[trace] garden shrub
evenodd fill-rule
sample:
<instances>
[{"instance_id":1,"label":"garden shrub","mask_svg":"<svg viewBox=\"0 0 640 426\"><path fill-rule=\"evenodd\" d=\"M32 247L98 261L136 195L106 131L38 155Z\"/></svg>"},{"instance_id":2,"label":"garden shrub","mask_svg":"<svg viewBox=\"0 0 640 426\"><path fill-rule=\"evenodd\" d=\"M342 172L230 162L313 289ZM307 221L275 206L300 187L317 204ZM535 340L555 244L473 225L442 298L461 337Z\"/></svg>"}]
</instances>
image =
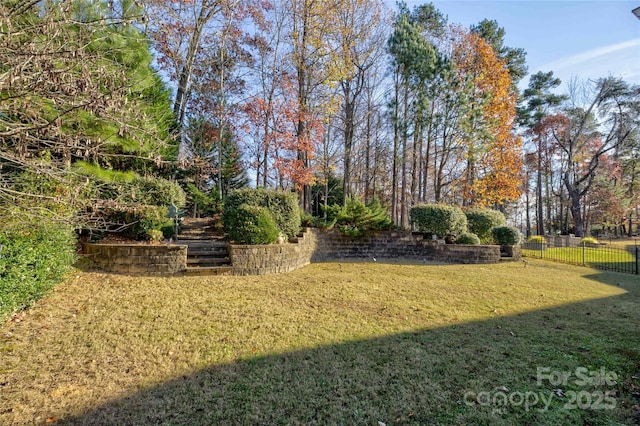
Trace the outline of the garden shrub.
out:
<instances>
[{"instance_id":1,"label":"garden shrub","mask_svg":"<svg viewBox=\"0 0 640 426\"><path fill-rule=\"evenodd\" d=\"M462 233L456 237L455 244L459 244L478 245L480 244L480 240L478 236L474 233L468 232L464 232Z\"/></svg>"},{"instance_id":2,"label":"garden shrub","mask_svg":"<svg viewBox=\"0 0 640 426\"><path fill-rule=\"evenodd\" d=\"M529 237L527 241L529 243L533 243L546 244L547 242L546 238L543 236L539 235L536 235Z\"/></svg>"},{"instance_id":3,"label":"garden shrub","mask_svg":"<svg viewBox=\"0 0 640 426\"><path fill-rule=\"evenodd\" d=\"M130 238L137 240L158 240L163 238L170 238L174 236L174 228L173 219L168 217L168 211L167 207L159 206L144 205L139 207L125 210L110 210L105 212L105 216L113 229L122 230L121 233Z\"/></svg>"},{"instance_id":4,"label":"garden shrub","mask_svg":"<svg viewBox=\"0 0 640 426\"><path fill-rule=\"evenodd\" d=\"M500 226L492 229L493 237L496 244L501 245L518 245L521 241L521 235L518 229L512 226Z\"/></svg>"},{"instance_id":5,"label":"garden shrub","mask_svg":"<svg viewBox=\"0 0 640 426\"><path fill-rule=\"evenodd\" d=\"M460 208L456 206L441 204L426 204L414 206L410 211L410 220L412 225L419 231L425 234L435 235L441 238L446 237L452 239L466 231L467 233L467 218Z\"/></svg>"},{"instance_id":6,"label":"garden shrub","mask_svg":"<svg viewBox=\"0 0 640 426\"><path fill-rule=\"evenodd\" d=\"M599 246L599 243L597 239L592 237L583 237L580 241L581 246L582 245L593 246Z\"/></svg>"},{"instance_id":7,"label":"garden shrub","mask_svg":"<svg viewBox=\"0 0 640 426\"><path fill-rule=\"evenodd\" d=\"M161 178L136 176L132 181L128 182L114 181L104 182L100 183L100 198L105 199L112 199L117 201L123 205L142 205L165 206L175 205L176 207L181 208L186 204L186 195L183 189L176 183Z\"/></svg>"},{"instance_id":8,"label":"garden shrub","mask_svg":"<svg viewBox=\"0 0 640 426\"><path fill-rule=\"evenodd\" d=\"M271 244L276 242L280 233L274 220L270 212L265 207L243 204L234 209L235 214L234 223L229 230L229 238L237 243L250 244Z\"/></svg>"},{"instance_id":9,"label":"garden shrub","mask_svg":"<svg viewBox=\"0 0 640 426\"><path fill-rule=\"evenodd\" d=\"M367 205L356 197L349 197L345 206L336 205L330 206L326 209L327 219L324 226L335 224L344 235L353 236L362 236L373 231L387 230L393 228L393 223L390 219L389 214L376 199Z\"/></svg>"},{"instance_id":10,"label":"garden shrub","mask_svg":"<svg viewBox=\"0 0 640 426\"><path fill-rule=\"evenodd\" d=\"M202 215L209 216L213 216L220 213L222 210L222 205L217 190L212 190L207 193L199 189L194 184L190 183L187 186L187 191L191 206L194 206L196 211L197 211Z\"/></svg>"},{"instance_id":11,"label":"garden shrub","mask_svg":"<svg viewBox=\"0 0 640 426\"><path fill-rule=\"evenodd\" d=\"M174 205L179 208L184 207L186 203L186 196L185 192L179 184L162 178L154 177L137 177L131 184L132 201L142 204L158 206L167 206Z\"/></svg>"},{"instance_id":12,"label":"garden shrub","mask_svg":"<svg viewBox=\"0 0 640 426\"><path fill-rule=\"evenodd\" d=\"M312 215L313 214L306 213L303 209L299 209L301 222L301 226L306 227L315 227L317 218Z\"/></svg>"},{"instance_id":13,"label":"garden shrub","mask_svg":"<svg viewBox=\"0 0 640 426\"><path fill-rule=\"evenodd\" d=\"M84 196L82 185L75 186L71 184L51 178L45 174L40 174L30 171L26 171L15 175L13 189L20 193L45 196L35 199L29 196L24 196L18 197L15 201L15 206L23 208L27 210L32 210L34 206L34 200L37 200L37 208L45 215L50 215L54 214L58 216L69 217L75 213L74 201L77 201L77 195ZM67 175L69 182L73 182L72 176Z\"/></svg>"},{"instance_id":14,"label":"garden shrub","mask_svg":"<svg viewBox=\"0 0 640 426\"><path fill-rule=\"evenodd\" d=\"M466 211L465 214L467 218L469 232L476 234L482 243L493 243L493 238L492 229L495 227L506 225L506 219L503 213L499 211L485 208L473 208Z\"/></svg>"},{"instance_id":15,"label":"garden shrub","mask_svg":"<svg viewBox=\"0 0 640 426\"><path fill-rule=\"evenodd\" d=\"M243 188L229 193L224 201L222 220L226 232L230 233L235 225L237 211L241 205L246 204L252 206L257 206L266 208L271 215L279 232L290 238L297 236L300 230L301 219L298 204L297 194L290 192L261 189Z\"/></svg>"},{"instance_id":16,"label":"garden shrub","mask_svg":"<svg viewBox=\"0 0 640 426\"><path fill-rule=\"evenodd\" d=\"M37 221L26 219L18 223L2 223L0 229L0 319L17 310L25 308L45 295L52 287L61 282L75 260L76 237L71 227L67 225L53 222L40 217Z\"/></svg>"}]
</instances>

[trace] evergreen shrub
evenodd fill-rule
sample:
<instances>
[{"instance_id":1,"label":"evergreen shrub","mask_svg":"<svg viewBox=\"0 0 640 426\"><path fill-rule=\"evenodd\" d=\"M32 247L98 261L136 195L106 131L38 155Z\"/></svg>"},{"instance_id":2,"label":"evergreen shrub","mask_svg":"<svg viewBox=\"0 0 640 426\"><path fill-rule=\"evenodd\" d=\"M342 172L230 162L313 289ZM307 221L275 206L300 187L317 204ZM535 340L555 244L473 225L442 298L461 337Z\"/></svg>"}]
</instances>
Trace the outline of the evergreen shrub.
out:
<instances>
[{"instance_id":1,"label":"evergreen shrub","mask_svg":"<svg viewBox=\"0 0 640 426\"><path fill-rule=\"evenodd\" d=\"M476 234L482 243L492 243L493 241L492 229L495 227L506 225L506 219L503 213L499 211L485 208L473 208L466 211L465 214L467 218L469 232Z\"/></svg>"},{"instance_id":2,"label":"evergreen shrub","mask_svg":"<svg viewBox=\"0 0 640 426\"><path fill-rule=\"evenodd\" d=\"M237 224L238 209L244 204L251 206L263 207L270 213L276 225L278 231L289 238L297 236L300 231L301 220L298 202L297 194L292 192L268 190L260 188L256 189L250 188L243 188L229 193L224 201L222 220L224 226L225 232L229 233L234 232L233 229Z\"/></svg>"},{"instance_id":3,"label":"evergreen shrub","mask_svg":"<svg viewBox=\"0 0 640 426\"><path fill-rule=\"evenodd\" d=\"M29 307L32 303L45 295L52 287L61 282L75 261L76 237L71 226L51 221L45 218L40 218L33 220L22 218L19 223L0 223L0 319L17 310Z\"/></svg>"},{"instance_id":4,"label":"evergreen shrub","mask_svg":"<svg viewBox=\"0 0 640 426\"><path fill-rule=\"evenodd\" d=\"M481 241L480 240L478 236L474 233L468 232L464 232L457 236L455 240L455 244L456 244L479 245Z\"/></svg>"},{"instance_id":5,"label":"evergreen shrub","mask_svg":"<svg viewBox=\"0 0 640 426\"><path fill-rule=\"evenodd\" d=\"M455 240L455 237L467 231L467 219L463 211L457 206L441 204L425 204L414 206L410 211L410 222L418 231L426 234L435 235L441 238L449 238Z\"/></svg>"},{"instance_id":6,"label":"evergreen shrub","mask_svg":"<svg viewBox=\"0 0 640 426\"><path fill-rule=\"evenodd\" d=\"M521 234L518 229L512 226L500 226L492 229L493 237L496 244L501 245L516 245L520 244L521 240Z\"/></svg>"},{"instance_id":7,"label":"evergreen shrub","mask_svg":"<svg viewBox=\"0 0 640 426\"><path fill-rule=\"evenodd\" d=\"M337 226L340 231L345 235L352 236L363 236L370 232L375 231L387 230L393 228L393 223L390 219L389 214L376 199L367 205L362 201L354 197L348 198L345 206L336 205L330 206L326 209L327 217L325 224L326 227Z\"/></svg>"},{"instance_id":8,"label":"evergreen shrub","mask_svg":"<svg viewBox=\"0 0 640 426\"><path fill-rule=\"evenodd\" d=\"M264 207L245 204L241 204L238 208L234 209L236 216L234 220L234 226L230 227L228 232L229 238L237 243L248 244L271 244L276 242L280 233L274 220L270 212Z\"/></svg>"}]
</instances>

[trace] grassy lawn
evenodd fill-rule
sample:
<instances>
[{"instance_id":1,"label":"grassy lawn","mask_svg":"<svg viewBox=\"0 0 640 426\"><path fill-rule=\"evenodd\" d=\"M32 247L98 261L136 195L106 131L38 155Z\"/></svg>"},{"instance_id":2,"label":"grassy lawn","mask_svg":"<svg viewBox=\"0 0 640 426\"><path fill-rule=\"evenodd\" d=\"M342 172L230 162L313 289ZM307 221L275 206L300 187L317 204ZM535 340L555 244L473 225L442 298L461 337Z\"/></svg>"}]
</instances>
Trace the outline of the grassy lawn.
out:
<instances>
[{"instance_id":1,"label":"grassy lawn","mask_svg":"<svg viewBox=\"0 0 640 426\"><path fill-rule=\"evenodd\" d=\"M79 272L31 309L0 325L0 424L270 424L378 424L587 425L636 424L640 419L640 285L638 277L533 260L525 268L521 262L495 265L403 265L379 263L318 263L286 275L253 277L138 278Z\"/></svg>"},{"instance_id":2,"label":"grassy lawn","mask_svg":"<svg viewBox=\"0 0 640 426\"><path fill-rule=\"evenodd\" d=\"M584 265L603 270L609 270L618 272L635 273L636 269L635 247L631 246L605 246L601 247L582 247L570 248L564 247L543 249L543 251L527 249L523 249L523 255L527 257L540 258L578 265Z\"/></svg>"}]
</instances>

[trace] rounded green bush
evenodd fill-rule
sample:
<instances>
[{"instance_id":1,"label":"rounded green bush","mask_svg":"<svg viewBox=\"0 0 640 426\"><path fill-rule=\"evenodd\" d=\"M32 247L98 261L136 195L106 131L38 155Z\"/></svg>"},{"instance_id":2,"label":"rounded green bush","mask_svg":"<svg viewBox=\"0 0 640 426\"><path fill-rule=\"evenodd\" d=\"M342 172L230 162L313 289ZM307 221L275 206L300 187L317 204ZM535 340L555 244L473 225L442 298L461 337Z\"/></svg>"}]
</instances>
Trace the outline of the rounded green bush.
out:
<instances>
[{"instance_id":1,"label":"rounded green bush","mask_svg":"<svg viewBox=\"0 0 640 426\"><path fill-rule=\"evenodd\" d=\"M489 243L493 242L492 228L496 227L506 225L506 219L503 213L499 211L485 208L473 208L466 211L465 214L467 218L469 232L476 234L483 243Z\"/></svg>"},{"instance_id":2,"label":"rounded green bush","mask_svg":"<svg viewBox=\"0 0 640 426\"><path fill-rule=\"evenodd\" d=\"M411 223L417 230L426 234L436 235L441 238L448 237L453 238L467 231L467 218L461 209L456 206L440 204L427 204L415 206L410 210L410 217Z\"/></svg>"},{"instance_id":3,"label":"rounded green bush","mask_svg":"<svg viewBox=\"0 0 640 426\"><path fill-rule=\"evenodd\" d=\"M230 227L228 231L229 238L237 243L252 244L271 244L276 242L280 233L272 216L268 210L264 207L242 204L235 210L237 215L235 219L235 226Z\"/></svg>"},{"instance_id":4,"label":"rounded green bush","mask_svg":"<svg viewBox=\"0 0 640 426\"><path fill-rule=\"evenodd\" d=\"M521 241L521 235L518 229L512 226L500 226L492 229L493 237L496 244L501 245L518 245Z\"/></svg>"},{"instance_id":5,"label":"rounded green bush","mask_svg":"<svg viewBox=\"0 0 640 426\"><path fill-rule=\"evenodd\" d=\"M456 238L455 243L456 244L478 245L480 244L480 240L478 236L474 233L468 232L463 232Z\"/></svg>"},{"instance_id":6,"label":"rounded green bush","mask_svg":"<svg viewBox=\"0 0 640 426\"><path fill-rule=\"evenodd\" d=\"M278 230L289 238L297 236L300 230L301 220L297 194L292 192L267 190L262 188L255 189L249 188L243 188L229 193L224 201L222 220L225 230L229 233L234 226L237 215L237 209L243 204L262 207L266 208L271 215L276 224Z\"/></svg>"}]
</instances>

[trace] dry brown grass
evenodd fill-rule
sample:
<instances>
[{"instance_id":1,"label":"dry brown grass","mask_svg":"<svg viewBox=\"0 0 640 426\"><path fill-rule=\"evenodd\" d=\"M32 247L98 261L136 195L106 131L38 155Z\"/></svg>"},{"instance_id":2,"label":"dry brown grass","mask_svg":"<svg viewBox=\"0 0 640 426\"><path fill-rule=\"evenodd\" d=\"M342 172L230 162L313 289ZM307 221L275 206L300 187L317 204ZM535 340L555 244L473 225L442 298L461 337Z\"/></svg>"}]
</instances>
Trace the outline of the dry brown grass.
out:
<instances>
[{"instance_id":1,"label":"dry brown grass","mask_svg":"<svg viewBox=\"0 0 640 426\"><path fill-rule=\"evenodd\" d=\"M387 263L318 263L289 274L255 277L211 277L143 278L80 272L35 306L0 327L0 424L27 424L53 422L112 424L281 424L285 423L350 424L400 423L469 424L502 424L577 421L611 425L634 416L632 382L615 387L620 402L615 411L564 411L560 405L550 415L514 409L500 415L485 407L460 404L465 389L490 390L499 385L524 391L535 385L536 366L547 366L565 371L581 366L614 370L630 382L639 369L630 362L640 353L640 304L637 277L600 273L588 269L531 261L529 268L519 264L484 265L395 265Z\"/></svg>"}]
</instances>

